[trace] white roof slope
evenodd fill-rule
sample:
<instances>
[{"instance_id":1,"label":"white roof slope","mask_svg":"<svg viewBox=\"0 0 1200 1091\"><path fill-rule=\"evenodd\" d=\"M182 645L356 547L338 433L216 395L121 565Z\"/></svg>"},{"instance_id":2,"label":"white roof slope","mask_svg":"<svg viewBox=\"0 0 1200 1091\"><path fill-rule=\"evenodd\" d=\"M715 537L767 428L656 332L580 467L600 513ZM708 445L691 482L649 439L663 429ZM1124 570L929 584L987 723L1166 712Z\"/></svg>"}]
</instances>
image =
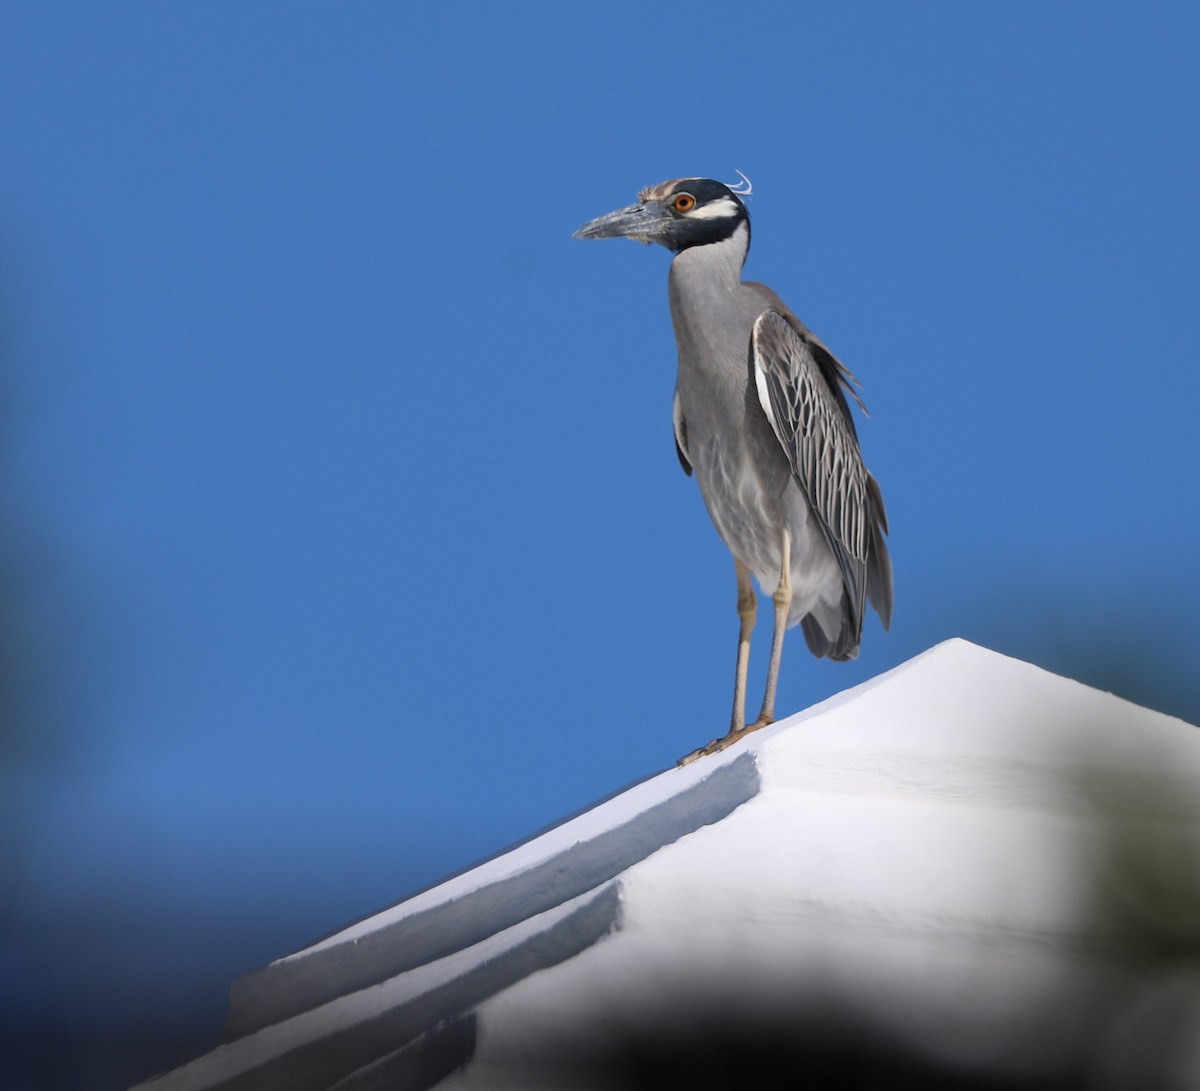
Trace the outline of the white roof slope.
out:
<instances>
[{"instance_id":1,"label":"white roof slope","mask_svg":"<svg viewBox=\"0 0 1200 1091\"><path fill-rule=\"evenodd\" d=\"M720 755L648 779L493 859L248 976L233 987L228 1042L190 1064L140 1086L157 1091L253 1088L322 1089L685 1086L735 1063L740 1087L761 1058L825 1068L836 1086L854 1086L845 1073L905 1071L921 1086L953 1074L955 1087L1100 1074L1099 1086L1124 1087L1135 1072L1140 1086L1200 1087L1200 730L960 640L951 640L873 680L760 732Z\"/></svg>"}]
</instances>

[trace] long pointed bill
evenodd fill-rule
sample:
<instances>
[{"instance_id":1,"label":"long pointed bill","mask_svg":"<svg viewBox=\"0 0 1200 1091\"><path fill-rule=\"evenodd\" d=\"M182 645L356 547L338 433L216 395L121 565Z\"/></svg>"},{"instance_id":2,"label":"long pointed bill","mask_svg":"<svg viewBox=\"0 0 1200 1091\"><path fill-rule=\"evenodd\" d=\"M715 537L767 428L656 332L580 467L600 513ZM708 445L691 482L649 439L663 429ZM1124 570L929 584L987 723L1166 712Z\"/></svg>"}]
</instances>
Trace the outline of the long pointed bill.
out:
<instances>
[{"instance_id":1,"label":"long pointed bill","mask_svg":"<svg viewBox=\"0 0 1200 1091\"><path fill-rule=\"evenodd\" d=\"M625 237L649 243L661 240L664 230L673 221L670 213L661 205L654 203L634 205L608 213L588 222L574 233L573 238L585 239Z\"/></svg>"}]
</instances>

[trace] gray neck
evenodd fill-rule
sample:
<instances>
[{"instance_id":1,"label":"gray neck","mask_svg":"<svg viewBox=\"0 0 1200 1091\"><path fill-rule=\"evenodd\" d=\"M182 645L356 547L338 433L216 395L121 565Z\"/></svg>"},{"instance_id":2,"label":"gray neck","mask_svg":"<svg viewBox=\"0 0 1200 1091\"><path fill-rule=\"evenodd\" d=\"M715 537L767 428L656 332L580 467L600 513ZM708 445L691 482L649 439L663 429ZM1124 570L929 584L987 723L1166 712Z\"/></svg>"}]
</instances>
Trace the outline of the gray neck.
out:
<instances>
[{"instance_id":1,"label":"gray neck","mask_svg":"<svg viewBox=\"0 0 1200 1091\"><path fill-rule=\"evenodd\" d=\"M720 242L690 248L678 254L672 263L668 280L669 298L677 344L681 377L699 372L725 375L732 381L739 373L744 381L745 355L754 314L747 309L753 302L741 284L741 272L748 248L748 228L741 224L729 238Z\"/></svg>"},{"instance_id":2,"label":"gray neck","mask_svg":"<svg viewBox=\"0 0 1200 1091\"><path fill-rule=\"evenodd\" d=\"M749 247L749 231L746 223L741 223L730 237L719 242L690 247L678 253L672 263L672 276L681 278L685 281L703 281L711 284L739 282Z\"/></svg>"}]
</instances>

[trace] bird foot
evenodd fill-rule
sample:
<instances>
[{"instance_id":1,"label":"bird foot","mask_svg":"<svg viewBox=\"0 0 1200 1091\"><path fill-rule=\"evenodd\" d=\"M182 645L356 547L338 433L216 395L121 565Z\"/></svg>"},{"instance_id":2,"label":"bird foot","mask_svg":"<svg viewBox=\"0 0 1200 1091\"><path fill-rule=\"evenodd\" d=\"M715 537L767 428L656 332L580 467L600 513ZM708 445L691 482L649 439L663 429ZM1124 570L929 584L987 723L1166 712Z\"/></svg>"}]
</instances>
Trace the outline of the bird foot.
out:
<instances>
[{"instance_id":1,"label":"bird foot","mask_svg":"<svg viewBox=\"0 0 1200 1091\"><path fill-rule=\"evenodd\" d=\"M739 729L733 729L723 737L715 739L705 746L690 753L678 760L677 766L681 767L689 764L700 758L720 752L737 742L752 732L767 726L773 722L773 718L760 716L754 723L746 725Z\"/></svg>"}]
</instances>

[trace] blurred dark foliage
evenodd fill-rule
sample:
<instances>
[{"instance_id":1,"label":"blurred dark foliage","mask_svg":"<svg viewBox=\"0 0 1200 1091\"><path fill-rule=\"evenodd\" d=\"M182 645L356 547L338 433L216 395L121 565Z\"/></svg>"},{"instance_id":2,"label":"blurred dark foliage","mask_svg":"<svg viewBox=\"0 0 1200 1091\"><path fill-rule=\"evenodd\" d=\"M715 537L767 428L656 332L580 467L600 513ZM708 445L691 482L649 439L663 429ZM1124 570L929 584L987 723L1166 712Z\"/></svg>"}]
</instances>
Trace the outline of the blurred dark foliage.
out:
<instances>
[{"instance_id":1,"label":"blurred dark foliage","mask_svg":"<svg viewBox=\"0 0 1200 1091\"><path fill-rule=\"evenodd\" d=\"M81 944L93 939L90 928L49 942L31 943L30 925L47 907L38 905L39 832L59 793L69 792L99 756L101 743L89 726L104 685L97 683L108 657L92 623L96 619L78 560L55 536L45 517L53 505L28 494L15 465L48 378L57 374L57 362L31 350L15 306L11 270L0 264L0 876L0 1084L5 1090L121 1086L143 1057L155 1055L137 1029L115 1027L101 1000L77 996L71 985L71 964ZM48 985L41 996L28 994L34 982ZM72 908L83 921L89 918L87 907ZM162 1056L178 1060L181 1054L171 1050Z\"/></svg>"},{"instance_id":2,"label":"blurred dark foliage","mask_svg":"<svg viewBox=\"0 0 1200 1091\"><path fill-rule=\"evenodd\" d=\"M1057 1091L1086 1086L1071 1074L1017 1075L967 1069L932 1060L864 1023L832 1013L801 1026L779 1023L750 1025L734 1016L710 1012L685 1033L632 1035L609 1050L556 1058L542 1070L533 1085L585 1088L589 1091L734 1091L751 1088L817 1091L949 1091L956 1088L965 1091Z\"/></svg>"},{"instance_id":3,"label":"blurred dark foliage","mask_svg":"<svg viewBox=\"0 0 1200 1091\"><path fill-rule=\"evenodd\" d=\"M0 937L8 930L15 898L21 893L22 877L29 862L26 849L29 830L44 778L68 761L67 724L72 691L65 641L55 647L62 635L48 601L54 597L52 550L36 528L37 517L29 511L13 481L12 464L15 439L21 433L19 408L30 366L21 357L21 330L12 312L9 271L0 265L0 872L6 877L0 887Z\"/></svg>"}]
</instances>

